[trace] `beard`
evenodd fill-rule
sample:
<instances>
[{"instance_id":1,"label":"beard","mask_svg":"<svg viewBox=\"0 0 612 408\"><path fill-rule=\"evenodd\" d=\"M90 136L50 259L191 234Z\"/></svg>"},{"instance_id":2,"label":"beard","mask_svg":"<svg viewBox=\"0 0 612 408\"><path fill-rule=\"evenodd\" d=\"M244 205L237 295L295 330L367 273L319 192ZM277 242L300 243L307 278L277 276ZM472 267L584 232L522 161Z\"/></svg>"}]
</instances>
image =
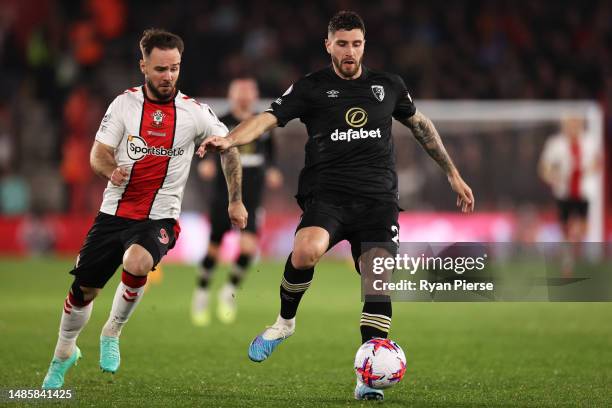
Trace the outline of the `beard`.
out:
<instances>
[{"instance_id":1,"label":"beard","mask_svg":"<svg viewBox=\"0 0 612 408\"><path fill-rule=\"evenodd\" d=\"M332 56L332 62L335 67L340 74L345 78L352 78L359 70L361 66L361 60L354 59L352 64L342 64L342 61Z\"/></svg>"},{"instance_id":2,"label":"beard","mask_svg":"<svg viewBox=\"0 0 612 408\"><path fill-rule=\"evenodd\" d=\"M167 101L171 99L175 94L176 84L172 87L164 88L170 90L167 92L163 92L158 88L156 88L150 79L146 77L146 82L147 88L157 100L162 101Z\"/></svg>"}]
</instances>

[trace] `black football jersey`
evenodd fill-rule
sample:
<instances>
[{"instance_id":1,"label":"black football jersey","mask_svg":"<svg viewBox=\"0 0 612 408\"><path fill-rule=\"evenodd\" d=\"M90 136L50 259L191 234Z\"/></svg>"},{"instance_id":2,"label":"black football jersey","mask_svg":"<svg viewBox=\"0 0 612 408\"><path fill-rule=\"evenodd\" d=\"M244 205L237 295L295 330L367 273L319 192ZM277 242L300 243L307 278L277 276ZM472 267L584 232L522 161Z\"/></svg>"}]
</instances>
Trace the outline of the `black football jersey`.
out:
<instances>
[{"instance_id":1,"label":"black football jersey","mask_svg":"<svg viewBox=\"0 0 612 408\"><path fill-rule=\"evenodd\" d=\"M298 118L307 126L308 140L305 147L305 165L300 174L297 198L300 203L311 197L321 198L335 203L347 203L359 199L397 202L398 197L394 147L391 135L392 118L408 118L416 113L416 109L403 81L398 75L371 70L363 66L361 76L353 80L346 80L339 77L331 66L310 74L296 82L279 98L275 100L267 111L275 115L281 127L294 118Z\"/></svg>"}]
</instances>

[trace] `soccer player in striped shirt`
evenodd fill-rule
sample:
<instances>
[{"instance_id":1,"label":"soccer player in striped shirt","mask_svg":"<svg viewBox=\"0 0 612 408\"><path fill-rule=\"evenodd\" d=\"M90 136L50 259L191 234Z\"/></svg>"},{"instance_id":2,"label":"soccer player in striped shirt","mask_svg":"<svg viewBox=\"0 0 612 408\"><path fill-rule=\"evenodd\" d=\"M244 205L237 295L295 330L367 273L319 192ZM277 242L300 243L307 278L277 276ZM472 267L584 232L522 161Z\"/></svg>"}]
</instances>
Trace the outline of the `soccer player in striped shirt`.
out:
<instances>
[{"instance_id":1,"label":"soccer player in striped shirt","mask_svg":"<svg viewBox=\"0 0 612 408\"><path fill-rule=\"evenodd\" d=\"M178 221L183 193L195 147L211 136L225 137L228 129L217 118L210 108L183 94L176 88L184 45L181 38L167 31L151 29L145 31L140 43L142 56L140 68L145 80L144 85L126 90L111 103L103 119L90 154L90 163L94 172L108 180L100 210L70 273L74 275L74 281L64 302L58 339L53 358L42 386L45 390L63 387L65 373L82 355L75 341L91 315L94 299L112 276L119 265L123 266L121 281L116 290L110 314L100 336L100 366L103 371L115 373L120 365L119 338L121 331L143 296L147 275L168 251L174 246L180 231ZM247 221L247 213L241 198L241 166L237 149L230 149L222 156L223 168L228 185L229 199L229 217L234 225L244 229Z\"/></svg>"}]
</instances>

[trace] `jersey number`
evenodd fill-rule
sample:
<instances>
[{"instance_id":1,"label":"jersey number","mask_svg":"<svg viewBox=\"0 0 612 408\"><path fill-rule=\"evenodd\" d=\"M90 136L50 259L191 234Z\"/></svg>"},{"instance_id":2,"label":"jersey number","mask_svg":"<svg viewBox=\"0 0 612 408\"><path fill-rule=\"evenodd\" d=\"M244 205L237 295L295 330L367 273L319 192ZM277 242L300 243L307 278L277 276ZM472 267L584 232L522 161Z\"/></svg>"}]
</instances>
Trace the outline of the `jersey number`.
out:
<instances>
[{"instance_id":1,"label":"jersey number","mask_svg":"<svg viewBox=\"0 0 612 408\"><path fill-rule=\"evenodd\" d=\"M399 227L395 225L392 225L391 227L391 231L393 235L392 240L395 244L399 246Z\"/></svg>"}]
</instances>

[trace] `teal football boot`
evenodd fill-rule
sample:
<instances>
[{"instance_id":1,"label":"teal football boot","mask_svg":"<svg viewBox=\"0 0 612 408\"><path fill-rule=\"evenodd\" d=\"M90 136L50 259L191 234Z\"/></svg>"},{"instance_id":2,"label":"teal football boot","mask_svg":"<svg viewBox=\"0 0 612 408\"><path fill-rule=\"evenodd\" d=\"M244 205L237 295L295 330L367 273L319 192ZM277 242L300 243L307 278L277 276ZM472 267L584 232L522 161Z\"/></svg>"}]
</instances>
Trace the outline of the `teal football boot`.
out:
<instances>
[{"instance_id":1,"label":"teal football boot","mask_svg":"<svg viewBox=\"0 0 612 408\"><path fill-rule=\"evenodd\" d=\"M64 377L69 368L77 364L78 360L83 357L79 348L75 346L75 350L71 356L67 359L62 361L54 357L52 360L42 385L42 389L58 389L62 387L64 383Z\"/></svg>"},{"instance_id":2,"label":"teal football boot","mask_svg":"<svg viewBox=\"0 0 612 408\"><path fill-rule=\"evenodd\" d=\"M103 372L109 372L114 374L118 370L120 362L119 337L101 336L100 339L100 367Z\"/></svg>"}]
</instances>

